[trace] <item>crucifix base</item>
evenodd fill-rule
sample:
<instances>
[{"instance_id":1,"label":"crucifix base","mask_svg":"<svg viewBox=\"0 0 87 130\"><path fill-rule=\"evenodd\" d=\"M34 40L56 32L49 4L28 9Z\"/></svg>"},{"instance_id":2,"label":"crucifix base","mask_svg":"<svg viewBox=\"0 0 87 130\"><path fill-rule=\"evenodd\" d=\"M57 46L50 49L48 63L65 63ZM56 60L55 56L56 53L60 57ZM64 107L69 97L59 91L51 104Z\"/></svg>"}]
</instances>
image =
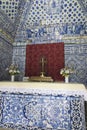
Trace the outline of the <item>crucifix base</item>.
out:
<instances>
[{"instance_id":1,"label":"crucifix base","mask_svg":"<svg viewBox=\"0 0 87 130\"><path fill-rule=\"evenodd\" d=\"M41 71L41 73L40 77L44 77L45 76L43 71L42 73Z\"/></svg>"},{"instance_id":2,"label":"crucifix base","mask_svg":"<svg viewBox=\"0 0 87 130\"><path fill-rule=\"evenodd\" d=\"M46 76L40 77L42 76L32 76L29 78L29 82L30 81L43 82L53 82L53 79L50 77Z\"/></svg>"}]
</instances>

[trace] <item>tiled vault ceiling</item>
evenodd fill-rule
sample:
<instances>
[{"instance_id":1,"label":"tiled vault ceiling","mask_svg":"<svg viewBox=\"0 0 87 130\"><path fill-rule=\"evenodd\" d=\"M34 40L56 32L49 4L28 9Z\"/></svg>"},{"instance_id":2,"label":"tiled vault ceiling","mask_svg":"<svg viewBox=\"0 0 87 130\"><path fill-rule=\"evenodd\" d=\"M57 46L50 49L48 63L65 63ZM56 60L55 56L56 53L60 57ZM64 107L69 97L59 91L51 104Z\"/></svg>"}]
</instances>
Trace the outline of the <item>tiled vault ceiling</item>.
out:
<instances>
[{"instance_id":1,"label":"tiled vault ceiling","mask_svg":"<svg viewBox=\"0 0 87 130\"><path fill-rule=\"evenodd\" d=\"M86 23L87 21L87 0L0 0L0 33L4 34L2 35L7 35L10 39L14 40L17 30L21 30L21 27L23 31L33 27L35 24L35 26L38 25L38 26L46 24L47 26L51 24L65 24L74 23L76 24L81 23Z\"/></svg>"},{"instance_id":2,"label":"tiled vault ceiling","mask_svg":"<svg viewBox=\"0 0 87 130\"><path fill-rule=\"evenodd\" d=\"M14 38L15 40L15 35L20 22L19 23L21 16L21 15L23 11L26 0L0 0L0 36L5 37L5 39L11 41L9 42L13 42Z\"/></svg>"}]
</instances>

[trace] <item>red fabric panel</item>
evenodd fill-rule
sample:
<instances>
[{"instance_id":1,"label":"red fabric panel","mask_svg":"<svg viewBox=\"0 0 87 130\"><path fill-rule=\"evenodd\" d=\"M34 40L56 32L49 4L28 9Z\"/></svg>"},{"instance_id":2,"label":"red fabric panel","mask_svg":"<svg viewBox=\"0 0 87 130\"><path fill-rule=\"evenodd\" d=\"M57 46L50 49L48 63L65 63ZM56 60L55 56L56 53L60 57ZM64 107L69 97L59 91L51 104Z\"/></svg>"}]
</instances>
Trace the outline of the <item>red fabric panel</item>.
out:
<instances>
[{"instance_id":1,"label":"red fabric panel","mask_svg":"<svg viewBox=\"0 0 87 130\"><path fill-rule=\"evenodd\" d=\"M46 61L45 68L46 76L51 76L54 80L55 81L62 81L63 79L63 78L60 74L60 69L64 67L64 43L52 43L50 44L39 44L27 45L26 48L26 61L25 72L25 76L40 76L41 69L41 65L40 60L42 56L46 57L47 63Z\"/></svg>"}]
</instances>

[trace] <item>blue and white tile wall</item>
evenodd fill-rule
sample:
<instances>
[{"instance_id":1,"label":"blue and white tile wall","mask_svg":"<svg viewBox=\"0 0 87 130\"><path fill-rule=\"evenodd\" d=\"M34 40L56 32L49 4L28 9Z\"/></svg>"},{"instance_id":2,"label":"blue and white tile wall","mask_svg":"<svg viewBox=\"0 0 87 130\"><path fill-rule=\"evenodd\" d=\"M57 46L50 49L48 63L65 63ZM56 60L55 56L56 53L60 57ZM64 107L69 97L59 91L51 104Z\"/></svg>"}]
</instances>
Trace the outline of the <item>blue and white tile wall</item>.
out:
<instances>
[{"instance_id":1,"label":"blue and white tile wall","mask_svg":"<svg viewBox=\"0 0 87 130\"><path fill-rule=\"evenodd\" d=\"M19 24L19 22L23 8L24 4L25 4L25 0L5 0L7 1L3 0L0 0L0 73L1 71L0 76L0 80L10 80L10 78L8 74L7 72L6 74L6 67L8 67L12 62L13 48L12 44L14 40L15 36L15 34L17 27ZM22 1L22 5L21 3Z\"/></svg>"},{"instance_id":2,"label":"blue and white tile wall","mask_svg":"<svg viewBox=\"0 0 87 130\"><path fill-rule=\"evenodd\" d=\"M85 84L87 87L87 44L65 44L65 65L67 65L74 68L75 72L75 73L70 76L70 82L74 82L81 83Z\"/></svg>"},{"instance_id":3,"label":"blue and white tile wall","mask_svg":"<svg viewBox=\"0 0 87 130\"><path fill-rule=\"evenodd\" d=\"M16 80L22 80L25 75L25 67L26 53L26 46L22 45L24 46L19 46L21 45L13 47L13 57L12 61L16 64L17 64L20 71L20 74L18 75Z\"/></svg>"},{"instance_id":4,"label":"blue and white tile wall","mask_svg":"<svg viewBox=\"0 0 87 130\"><path fill-rule=\"evenodd\" d=\"M0 0L0 9L3 10L4 13L7 14L7 15L12 22L14 22L17 11L19 2L21 0L14 0L16 1L12 0L5 0L7 1L3 0Z\"/></svg>"},{"instance_id":5,"label":"blue and white tile wall","mask_svg":"<svg viewBox=\"0 0 87 130\"><path fill-rule=\"evenodd\" d=\"M19 27L17 33L14 45L16 45L16 49L17 49L17 45L21 47L21 48L26 45L28 43L32 44L43 43L47 43L63 41L64 43L68 43L69 44L65 44L65 64L71 66L71 65L75 68L76 72L76 73L70 76L70 82L77 82L87 84L87 78L86 80L87 75L86 68L87 62L86 57L87 50L86 52L87 45L84 43L87 43L87 23L86 18L87 20L86 13L87 1L85 0L81 1L81 0L78 1L74 0L50 0L44 1L46 0L38 0L40 1L34 0L36 1L27 1L25 7L25 9L21 18ZM21 60L21 56L14 56L17 61L17 57L20 57ZM23 67L23 66L20 61L20 66ZM75 43L81 43L79 44L73 44ZM19 51L21 55L21 49ZM72 44L69 43L74 43ZM83 59L83 63L82 61Z\"/></svg>"},{"instance_id":6,"label":"blue and white tile wall","mask_svg":"<svg viewBox=\"0 0 87 130\"><path fill-rule=\"evenodd\" d=\"M12 43L15 38L16 30L17 32L17 27L18 27L21 15L23 12L23 10L25 3L26 0L14 0L16 1L12 0L5 0L7 1L3 0L0 0L0 31L6 38L8 40Z\"/></svg>"},{"instance_id":7,"label":"blue and white tile wall","mask_svg":"<svg viewBox=\"0 0 87 130\"><path fill-rule=\"evenodd\" d=\"M5 13L10 20L10 21L11 29L10 27L6 28L8 26L4 27L4 26L2 27L7 29L10 35L14 40L14 33L15 35L15 40L13 44L14 47L13 52L13 61L17 62L19 66L22 73L22 76L19 78L21 79L24 74L25 70L25 68L26 44L31 43L29 44L46 43L57 42L64 41L62 42L67 43L69 44L65 44L65 64L71 64L72 60L74 62L73 65L75 67L76 71L80 70L80 73L77 73L71 77L70 76L70 81L73 82L80 82L86 84L86 76L87 78L86 67L87 62L86 57L86 52L87 44L86 46L87 40L87 0L36 0L9 0L3 1L5 0L0 0L0 6L1 10ZM6 21L7 23L6 16L4 21ZM19 28L17 30L16 26L17 27ZM74 43L78 43L79 44L74 44ZM82 61L81 59L83 59L83 63ZM17 51L17 53L14 52ZM10 34L12 33L13 35Z\"/></svg>"},{"instance_id":8,"label":"blue and white tile wall","mask_svg":"<svg viewBox=\"0 0 87 130\"><path fill-rule=\"evenodd\" d=\"M13 49L12 45L10 44L6 41L1 38L0 39L0 81L5 80L9 80L10 78L10 77L7 71L6 72L6 68L10 65L12 61L12 57Z\"/></svg>"},{"instance_id":9,"label":"blue and white tile wall","mask_svg":"<svg viewBox=\"0 0 87 130\"><path fill-rule=\"evenodd\" d=\"M78 43L82 42L81 43L85 42L84 38L85 39L87 40L87 38L83 37L83 40L79 40L82 38L79 36L86 36L87 34L87 16L86 18L87 10L86 12L87 5L87 1L85 0L83 0L83 3L81 0L77 1L79 0L45 0L33 0L35 1L28 0L25 5L24 9L25 9L21 18L19 27L17 33L15 41L18 42L23 41L21 42L29 40L29 42L36 43L54 42L57 41L57 42L63 40L66 44L68 40L64 40L66 36L68 37L72 37L70 41L73 42ZM78 39L76 42L76 35Z\"/></svg>"},{"instance_id":10,"label":"blue and white tile wall","mask_svg":"<svg viewBox=\"0 0 87 130\"><path fill-rule=\"evenodd\" d=\"M0 11L2 11L8 16L6 17L10 19L10 25L13 25L13 29L12 27L5 28L10 31L12 31L10 33L14 34L14 32L16 33L16 37L15 41L19 41L18 42L22 41L26 41L28 40L33 42L31 43L38 43L49 42L60 41L66 37L66 36L70 37L79 36L86 36L87 34L87 0L82 0L84 1L78 0L35 0L9 0L3 1L5 0L0 0ZM82 42L83 44L84 40L81 41L79 38L76 42L78 42L76 43ZM71 42L75 42L75 38L72 40L71 38ZM3 25L7 26L7 19L6 21L5 19L6 23ZM16 25L18 28L17 32L15 32L17 28L16 29ZM67 42L65 39L64 41L67 43Z\"/></svg>"}]
</instances>

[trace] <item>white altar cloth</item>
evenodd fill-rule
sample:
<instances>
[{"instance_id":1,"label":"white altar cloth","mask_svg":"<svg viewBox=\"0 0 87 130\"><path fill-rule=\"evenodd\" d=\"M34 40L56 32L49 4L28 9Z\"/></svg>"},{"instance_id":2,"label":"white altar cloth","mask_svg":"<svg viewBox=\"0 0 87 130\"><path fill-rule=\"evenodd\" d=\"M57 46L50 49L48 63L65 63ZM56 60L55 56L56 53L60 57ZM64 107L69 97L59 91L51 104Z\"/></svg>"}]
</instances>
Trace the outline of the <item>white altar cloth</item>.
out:
<instances>
[{"instance_id":1,"label":"white altar cloth","mask_svg":"<svg viewBox=\"0 0 87 130\"><path fill-rule=\"evenodd\" d=\"M84 96L84 98L87 102L87 90L83 84L73 83L65 83L51 82L53 83L49 82L51 83L47 82L0 82L0 91L6 92L4 91L13 92L28 93L33 93L38 94L36 93L45 94L55 94L59 95L57 94L72 95L79 95Z\"/></svg>"}]
</instances>

